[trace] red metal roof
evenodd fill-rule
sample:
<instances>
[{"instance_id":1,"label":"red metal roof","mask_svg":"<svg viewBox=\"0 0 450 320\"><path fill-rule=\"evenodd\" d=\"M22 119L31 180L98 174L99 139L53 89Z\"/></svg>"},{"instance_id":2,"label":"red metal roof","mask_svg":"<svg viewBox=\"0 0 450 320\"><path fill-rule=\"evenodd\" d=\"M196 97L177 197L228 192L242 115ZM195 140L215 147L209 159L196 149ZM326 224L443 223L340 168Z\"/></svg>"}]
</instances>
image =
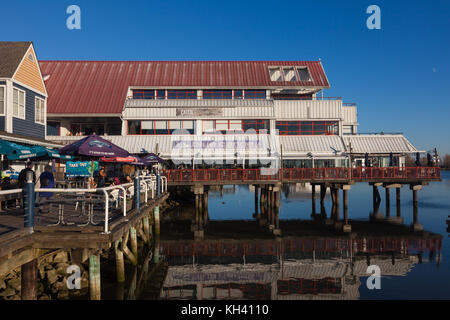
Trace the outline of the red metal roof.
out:
<instances>
[{"instance_id":1,"label":"red metal roof","mask_svg":"<svg viewBox=\"0 0 450 320\"><path fill-rule=\"evenodd\" d=\"M48 93L48 114L105 113L121 113L129 86L151 86L164 88L177 87L197 88L220 87L236 88L291 87L309 87L328 88L329 84L322 65L320 61L40 61L40 65L44 78L50 76L45 82ZM307 66L313 80L309 82L295 81L296 82L270 81L268 66Z\"/></svg>"}]
</instances>

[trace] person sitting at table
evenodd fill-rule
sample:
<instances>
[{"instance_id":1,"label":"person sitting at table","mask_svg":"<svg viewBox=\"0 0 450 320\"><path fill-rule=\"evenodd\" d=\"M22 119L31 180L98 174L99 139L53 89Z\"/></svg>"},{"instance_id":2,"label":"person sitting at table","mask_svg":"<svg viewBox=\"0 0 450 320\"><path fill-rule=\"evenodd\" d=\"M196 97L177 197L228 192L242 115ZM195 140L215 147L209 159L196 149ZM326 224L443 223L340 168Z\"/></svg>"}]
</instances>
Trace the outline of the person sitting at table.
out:
<instances>
[{"instance_id":1,"label":"person sitting at table","mask_svg":"<svg viewBox=\"0 0 450 320\"><path fill-rule=\"evenodd\" d=\"M105 169L103 168L101 168L99 172L99 174L97 178L96 185L97 183L97 188L104 188L106 183L107 175L106 177Z\"/></svg>"},{"instance_id":2,"label":"person sitting at table","mask_svg":"<svg viewBox=\"0 0 450 320\"><path fill-rule=\"evenodd\" d=\"M54 188L55 184L55 181L54 176L52 172L52 168L50 165L46 165L44 171L40 176L39 179L41 187L42 188ZM40 200L39 202L41 203L46 201L53 197L53 193L51 192L40 192L39 194ZM45 212L49 212L49 206L47 205L46 204L44 209L44 204L40 210L41 213Z\"/></svg>"},{"instance_id":3,"label":"person sitting at table","mask_svg":"<svg viewBox=\"0 0 450 320\"><path fill-rule=\"evenodd\" d=\"M126 175L125 179L125 183L132 183L133 181L133 179L129 176L131 175Z\"/></svg>"},{"instance_id":4,"label":"person sitting at table","mask_svg":"<svg viewBox=\"0 0 450 320\"><path fill-rule=\"evenodd\" d=\"M113 180L112 185L120 185L121 184L118 177L114 177Z\"/></svg>"}]
</instances>

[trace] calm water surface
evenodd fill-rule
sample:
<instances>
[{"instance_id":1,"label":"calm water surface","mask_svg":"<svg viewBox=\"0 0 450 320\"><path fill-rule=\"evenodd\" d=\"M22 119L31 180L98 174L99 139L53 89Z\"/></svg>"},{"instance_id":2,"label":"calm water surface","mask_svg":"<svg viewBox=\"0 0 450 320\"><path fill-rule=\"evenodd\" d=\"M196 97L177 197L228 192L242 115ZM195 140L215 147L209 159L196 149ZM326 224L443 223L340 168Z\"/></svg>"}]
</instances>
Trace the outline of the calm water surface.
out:
<instances>
[{"instance_id":1,"label":"calm water surface","mask_svg":"<svg viewBox=\"0 0 450 320\"><path fill-rule=\"evenodd\" d=\"M369 222L369 218L372 208L372 188L367 184L360 183L352 186L349 195L349 216L358 241L374 239L377 244L386 239L397 240L397 247L391 250L385 248L380 252L370 254L349 250L349 237L321 224L309 227L311 211L310 189L300 185L282 188L279 218L283 235L282 240L277 242L267 229L259 226L253 217L254 209L254 194L248 186L226 186L222 192L210 190L209 203L210 224L205 231L205 241L194 242L188 229L189 223L181 221L192 213L192 208L177 209L178 218L165 223L161 235L161 254L168 263L168 271L160 294L161 299L262 299L450 299L450 254L446 220L450 214L450 172L442 172L443 182L431 183L419 192L419 220L425 230L425 237L432 240L431 249L419 247L424 235L410 232L408 227L412 222L412 193L406 185L401 190L401 209L404 227L394 227L390 224ZM381 266L381 290L369 290L366 285L368 262ZM391 190L391 216L396 216L395 191ZM380 212L385 213L384 189L380 188L381 198ZM328 216L331 209L331 200L327 193L326 206ZM313 241L316 249L311 248Z\"/></svg>"}]
</instances>

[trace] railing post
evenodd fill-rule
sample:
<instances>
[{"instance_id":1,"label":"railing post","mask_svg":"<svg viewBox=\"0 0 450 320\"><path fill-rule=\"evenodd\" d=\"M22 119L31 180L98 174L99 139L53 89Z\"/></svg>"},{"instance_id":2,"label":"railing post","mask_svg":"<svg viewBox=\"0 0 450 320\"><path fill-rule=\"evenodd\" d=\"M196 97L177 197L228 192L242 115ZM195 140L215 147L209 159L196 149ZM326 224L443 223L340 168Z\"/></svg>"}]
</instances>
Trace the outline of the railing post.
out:
<instances>
[{"instance_id":1,"label":"railing post","mask_svg":"<svg viewBox=\"0 0 450 320\"><path fill-rule=\"evenodd\" d=\"M26 228L30 228L30 232L33 232L34 225L35 203L35 185L33 179L33 172L29 171L28 171L26 176L25 197L24 205L25 209L25 213L24 226Z\"/></svg>"},{"instance_id":2,"label":"railing post","mask_svg":"<svg viewBox=\"0 0 450 320\"><path fill-rule=\"evenodd\" d=\"M136 205L136 207L139 214L140 212L140 180L138 176L136 176L134 182L134 197Z\"/></svg>"}]
</instances>

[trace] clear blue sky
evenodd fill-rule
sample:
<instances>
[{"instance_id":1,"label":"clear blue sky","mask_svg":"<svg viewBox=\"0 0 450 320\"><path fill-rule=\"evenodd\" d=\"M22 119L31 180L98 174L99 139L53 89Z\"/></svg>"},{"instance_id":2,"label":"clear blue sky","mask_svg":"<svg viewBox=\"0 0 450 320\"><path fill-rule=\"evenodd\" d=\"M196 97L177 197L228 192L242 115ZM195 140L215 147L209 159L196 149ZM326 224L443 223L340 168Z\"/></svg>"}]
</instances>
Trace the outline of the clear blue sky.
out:
<instances>
[{"instance_id":1,"label":"clear blue sky","mask_svg":"<svg viewBox=\"0 0 450 320\"><path fill-rule=\"evenodd\" d=\"M450 0L412 1L358 1L354 0L288 1L236 1L232 0L224 1L108 1L16 0L2 3L0 14L2 29L0 40L18 41L33 40L39 59L140 60L313 60L321 58L332 87L325 95L343 97L345 102L357 102L360 132L403 132L412 143L422 150L428 150L436 146L441 154L450 152ZM66 7L75 3L81 7L81 30L67 30L66 25ZM376 3L381 9L381 30L367 30L366 25L366 7Z\"/></svg>"}]
</instances>

